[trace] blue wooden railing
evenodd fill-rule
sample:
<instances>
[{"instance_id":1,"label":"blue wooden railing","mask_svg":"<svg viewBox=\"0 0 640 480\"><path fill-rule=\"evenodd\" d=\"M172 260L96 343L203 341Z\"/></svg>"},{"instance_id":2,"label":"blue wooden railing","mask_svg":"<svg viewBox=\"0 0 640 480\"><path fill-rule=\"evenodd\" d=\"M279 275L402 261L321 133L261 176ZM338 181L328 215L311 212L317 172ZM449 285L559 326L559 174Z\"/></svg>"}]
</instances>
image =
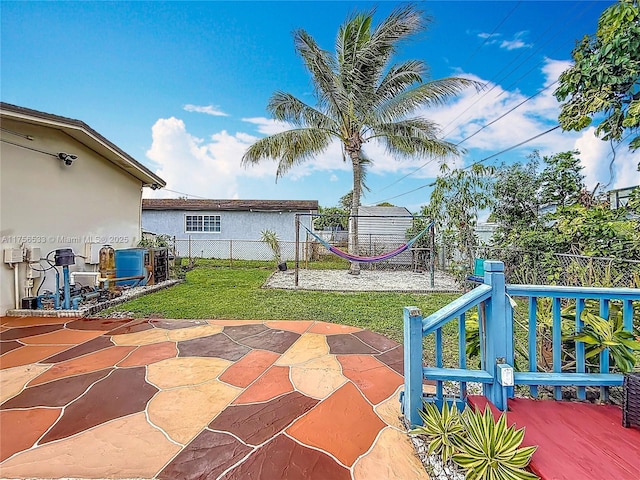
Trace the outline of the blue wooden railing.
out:
<instances>
[{"instance_id":1,"label":"blue wooden railing","mask_svg":"<svg viewBox=\"0 0 640 480\"><path fill-rule=\"evenodd\" d=\"M440 404L445 401L453 401L463 408L466 401L466 382L478 382L483 384L483 394L501 410L507 410L507 399L513 397L515 384L529 385L532 396L537 396L537 387L541 385L554 387L554 398L562 399L562 386L576 386L579 399L585 399L585 386L600 386L602 398L607 396L607 387L623 384L622 374L611 373L608 349L600 353L600 373L587 373L584 343L576 341L575 364L571 372L562 369L562 324L561 308L564 300L571 299L575 302L575 333L583 330L581 315L585 308L585 301L591 299L599 301L599 316L609 318L610 300L622 301L623 328L632 332L634 301L640 300L640 289L544 286L528 285L505 285L503 262L484 261L484 283L423 320L420 310L416 307L404 307L404 351L405 387L401 399L404 415L412 425L420 425L422 421L418 413L424 400ZM511 297L525 297L528 302L528 371L514 371L514 317ZM552 334L552 372L539 372L537 364L538 331L537 327L539 298L551 298ZM480 341L480 369L468 369L466 355L466 318L471 309L477 309ZM443 325L458 319L458 368L443 368ZM423 336L435 335L435 366L423 367ZM453 381L459 384L459 395L455 397L444 397L443 381ZM435 381L436 387L435 397L423 396L423 379Z\"/></svg>"}]
</instances>

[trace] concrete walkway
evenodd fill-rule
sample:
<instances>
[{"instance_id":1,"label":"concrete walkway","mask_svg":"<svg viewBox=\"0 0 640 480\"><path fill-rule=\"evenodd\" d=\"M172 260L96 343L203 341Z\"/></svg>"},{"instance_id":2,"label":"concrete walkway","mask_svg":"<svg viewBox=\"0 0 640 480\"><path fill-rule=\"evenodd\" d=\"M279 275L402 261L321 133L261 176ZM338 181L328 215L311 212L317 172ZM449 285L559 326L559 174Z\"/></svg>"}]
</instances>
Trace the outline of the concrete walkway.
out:
<instances>
[{"instance_id":1,"label":"concrete walkway","mask_svg":"<svg viewBox=\"0 0 640 480\"><path fill-rule=\"evenodd\" d=\"M403 347L385 337L359 328L312 321L268 321L85 319L2 317L0 329L0 478L109 478L317 480L407 480L428 478L400 424L398 395L402 381Z\"/></svg>"}]
</instances>

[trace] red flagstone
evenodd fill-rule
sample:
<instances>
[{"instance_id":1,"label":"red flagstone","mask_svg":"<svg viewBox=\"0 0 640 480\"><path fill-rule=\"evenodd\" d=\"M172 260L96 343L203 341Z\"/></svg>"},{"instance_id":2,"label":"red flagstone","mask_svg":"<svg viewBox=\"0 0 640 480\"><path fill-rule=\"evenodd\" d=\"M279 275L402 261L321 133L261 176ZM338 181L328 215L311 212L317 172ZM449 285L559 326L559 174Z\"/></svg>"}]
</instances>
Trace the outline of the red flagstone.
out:
<instances>
[{"instance_id":1,"label":"red flagstone","mask_svg":"<svg viewBox=\"0 0 640 480\"><path fill-rule=\"evenodd\" d=\"M0 369L4 369L33 363L37 363L52 355L68 349L69 345L45 346L35 345L37 346L24 346L13 350L5 354L0 357Z\"/></svg>"},{"instance_id":2,"label":"red flagstone","mask_svg":"<svg viewBox=\"0 0 640 480\"><path fill-rule=\"evenodd\" d=\"M2 317L1 321L3 327L24 327L36 325L45 325L64 324L74 319L66 317L34 317L28 316L26 317Z\"/></svg>"},{"instance_id":3,"label":"red flagstone","mask_svg":"<svg viewBox=\"0 0 640 480\"><path fill-rule=\"evenodd\" d=\"M339 324L335 324L326 322L317 322L310 328L309 328L308 332L313 333L317 333L329 335L330 334L346 334L356 332L362 330L361 328L348 326Z\"/></svg>"},{"instance_id":4,"label":"red flagstone","mask_svg":"<svg viewBox=\"0 0 640 480\"><path fill-rule=\"evenodd\" d=\"M243 480L247 479L284 480L351 480L350 471L341 466L325 453L302 446L286 436L281 434L271 441L258 449L237 467L221 477L221 480Z\"/></svg>"},{"instance_id":5,"label":"red flagstone","mask_svg":"<svg viewBox=\"0 0 640 480\"><path fill-rule=\"evenodd\" d=\"M298 392L292 392L265 403L260 403L244 405L233 405L227 408L209 424L209 429L229 432L240 438L246 443L252 445L260 445L270 438L276 435L296 419L315 406L319 401L308 397Z\"/></svg>"},{"instance_id":6,"label":"red flagstone","mask_svg":"<svg viewBox=\"0 0 640 480\"><path fill-rule=\"evenodd\" d=\"M24 345L24 344L19 342L15 340L10 340L12 341L4 341L0 342L0 355L1 355Z\"/></svg>"},{"instance_id":7,"label":"red flagstone","mask_svg":"<svg viewBox=\"0 0 640 480\"><path fill-rule=\"evenodd\" d=\"M404 381L403 377L399 375L388 367L369 355L346 355L336 357L343 367L343 375L353 381L363 393L370 402L376 405L391 396Z\"/></svg>"},{"instance_id":8,"label":"red flagstone","mask_svg":"<svg viewBox=\"0 0 640 480\"><path fill-rule=\"evenodd\" d=\"M28 345L32 344L49 345L76 345L93 339L101 335L104 332L94 331L80 331L74 330L62 329L46 333L21 339L22 342Z\"/></svg>"},{"instance_id":9,"label":"red flagstone","mask_svg":"<svg viewBox=\"0 0 640 480\"><path fill-rule=\"evenodd\" d=\"M241 443L233 436L223 433L215 432L205 429L164 468L157 478L164 480L191 480L214 479L227 469L232 466L248 454L253 449Z\"/></svg>"},{"instance_id":10,"label":"red flagstone","mask_svg":"<svg viewBox=\"0 0 640 480\"><path fill-rule=\"evenodd\" d=\"M302 334L306 332L314 323L314 321L266 321L264 324L271 328L276 329L286 330Z\"/></svg>"},{"instance_id":11,"label":"red flagstone","mask_svg":"<svg viewBox=\"0 0 640 480\"><path fill-rule=\"evenodd\" d=\"M293 386L289 378L289 367L277 366L272 366L266 373L244 391L234 402L234 404L241 404L246 403L261 402L275 398L285 393L293 391Z\"/></svg>"},{"instance_id":12,"label":"red flagstone","mask_svg":"<svg viewBox=\"0 0 640 480\"><path fill-rule=\"evenodd\" d=\"M31 447L56 420L60 416L61 409L57 408L36 408L27 410L10 410L0 411L0 449L0 461L4 461L7 458L16 453ZM0 474L2 470L0 465Z\"/></svg>"},{"instance_id":13,"label":"red flagstone","mask_svg":"<svg viewBox=\"0 0 640 480\"><path fill-rule=\"evenodd\" d=\"M358 457L367 451L372 445L381 429L386 425L375 413L372 407L363 397L353 384L347 383L305 415L296 421L286 432L302 443L325 451L332 454L345 465L350 467Z\"/></svg>"},{"instance_id":14,"label":"red flagstone","mask_svg":"<svg viewBox=\"0 0 640 480\"><path fill-rule=\"evenodd\" d=\"M0 408L4 409L42 407L61 407L66 405L76 399L81 395L93 384L107 375L113 369L105 369L99 371L77 376L64 378L39 385L25 388L22 392L0 405Z\"/></svg>"},{"instance_id":15,"label":"red flagstone","mask_svg":"<svg viewBox=\"0 0 640 480\"><path fill-rule=\"evenodd\" d=\"M77 358L58 363L54 365L48 370L41 375L32 380L29 385L35 385L56 379L95 371L114 366L136 348L131 346L115 346Z\"/></svg>"},{"instance_id":16,"label":"red flagstone","mask_svg":"<svg viewBox=\"0 0 640 480\"><path fill-rule=\"evenodd\" d=\"M162 342L159 343L141 346L139 347L123 360L117 364L120 367L144 366L164 360L169 358L173 358L177 357L178 351L175 342Z\"/></svg>"},{"instance_id":17,"label":"red flagstone","mask_svg":"<svg viewBox=\"0 0 640 480\"><path fill-rule=\"evenodd\" d=\"M1 332L0 333L0 340L4 341L20 339L26 339L32 336L39 335L59 330L64 327L61 325L34 325L32 326L14 328Z\"/></svg>"},{"instance_id":18,"label":"red flagstone","mask_svg":"<svg viewBox=\"0 0 640 480\"><path fill-rule=\"evenodd\" d=\"M144 411L149 401L159 390L145 381L145 368L137 367L138 368L118 369L113 372L109 376L93 385L83 396L65 408L63 415L41 440L40 444L68 437L111 420Z\"/></svg>"},{"instance_id":19,"label":"red flagstone","mask_svg":"<svg viewBox=\"0 0 640 480\"><path fill-rule=\"evenodd\" d=\"M279 357L277 353L260 350L253 350L234 364L227 368L223 374L218 378L224 382L239 387L247 387L270 367Z\"/></svg>"},{"instance_id":20,"label":"red flagstone","mask_svg":"<svg viewBox=\"0 0 640 480\"><path fill-rule=\"evenodd\" d=\"M43 363L57 363L79 357L86 354L95 352L110 347L115 346L107 336L101 336L64 351L61 353L44 359Z\"/></svg>"}]
</instances>

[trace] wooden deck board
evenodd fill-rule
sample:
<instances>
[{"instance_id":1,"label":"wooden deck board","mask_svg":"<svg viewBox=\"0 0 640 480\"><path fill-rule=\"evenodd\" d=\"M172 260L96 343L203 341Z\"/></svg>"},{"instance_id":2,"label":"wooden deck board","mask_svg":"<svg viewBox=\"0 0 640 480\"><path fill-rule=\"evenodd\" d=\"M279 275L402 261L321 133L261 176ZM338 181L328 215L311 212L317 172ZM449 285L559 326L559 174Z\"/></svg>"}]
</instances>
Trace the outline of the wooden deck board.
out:
<instances>
[{"instance_id":1,"label":"wooden deck board","mask_svg":"<svg viewBox=\"0 0 640 480\"><path fill-rule=\"evenodd\" d=\"M507 416L509 424L516 424L518 428L525 427L525 437L523 445L538 445L538 449L532 458L531 469L544 480L600 480L605 479L628 480L638 480L640 476L640 428L622 428L620 408L609 405L597 405L579 402L567 402L548 400L534 400L518 398L509 400L509 409ZM482 396L469 397L471 405L483 410L488 401ZM501 413L493 407L494 415Z\"/></svg>"}]
</instances>

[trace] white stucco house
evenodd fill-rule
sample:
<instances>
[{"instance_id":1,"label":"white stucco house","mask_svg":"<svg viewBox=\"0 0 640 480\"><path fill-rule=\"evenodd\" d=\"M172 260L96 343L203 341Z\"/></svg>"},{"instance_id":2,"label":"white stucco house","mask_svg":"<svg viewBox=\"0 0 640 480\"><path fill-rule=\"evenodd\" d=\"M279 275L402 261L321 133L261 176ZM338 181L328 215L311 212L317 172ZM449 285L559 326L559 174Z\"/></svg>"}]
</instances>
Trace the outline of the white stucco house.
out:
<instances>
[{"instance_id":1,"label":"white stucco house","mask_svg":"<svg viewBox=\"0 0 640 480\"><path fill-rule=\"evenodd\" d=\"M165 181L82 121L64 117L0 102L0 234L3 263L0 267L0 315L15 307L16 297L20 299L30 292L34 294L43 282L42 289L55 290L55 276L50 270L47 276L36 270L38 261L57 249L71 248L77 256L71 271L92 271L97 269L97 251L106 242L116 248L135 247L141 238L142 188L158 189L165 186Z\"/></svg>"},{"instance_id":2,"label":"white stucco house","mask_svg":"<svg viewBox=\"0 0 640 480\"><path fill-rule=\"evenodd\" d=\"M176 240L175 244L178 256L186 256L190 254L210 258L228 258L252 260L266 260L269 256L264 244L260 242L262 231L269 230L275 232L282 244L283 260L291 260L295 257L296 219L297 214L301 225L311 229L312 217L318 210L318 200L259 200L197 199L144 199L142 206L142 223L144 230L159 234L167 235ZM304 240L304 232L301 226L299 236Z\"/></svg>"}]
</instances>

